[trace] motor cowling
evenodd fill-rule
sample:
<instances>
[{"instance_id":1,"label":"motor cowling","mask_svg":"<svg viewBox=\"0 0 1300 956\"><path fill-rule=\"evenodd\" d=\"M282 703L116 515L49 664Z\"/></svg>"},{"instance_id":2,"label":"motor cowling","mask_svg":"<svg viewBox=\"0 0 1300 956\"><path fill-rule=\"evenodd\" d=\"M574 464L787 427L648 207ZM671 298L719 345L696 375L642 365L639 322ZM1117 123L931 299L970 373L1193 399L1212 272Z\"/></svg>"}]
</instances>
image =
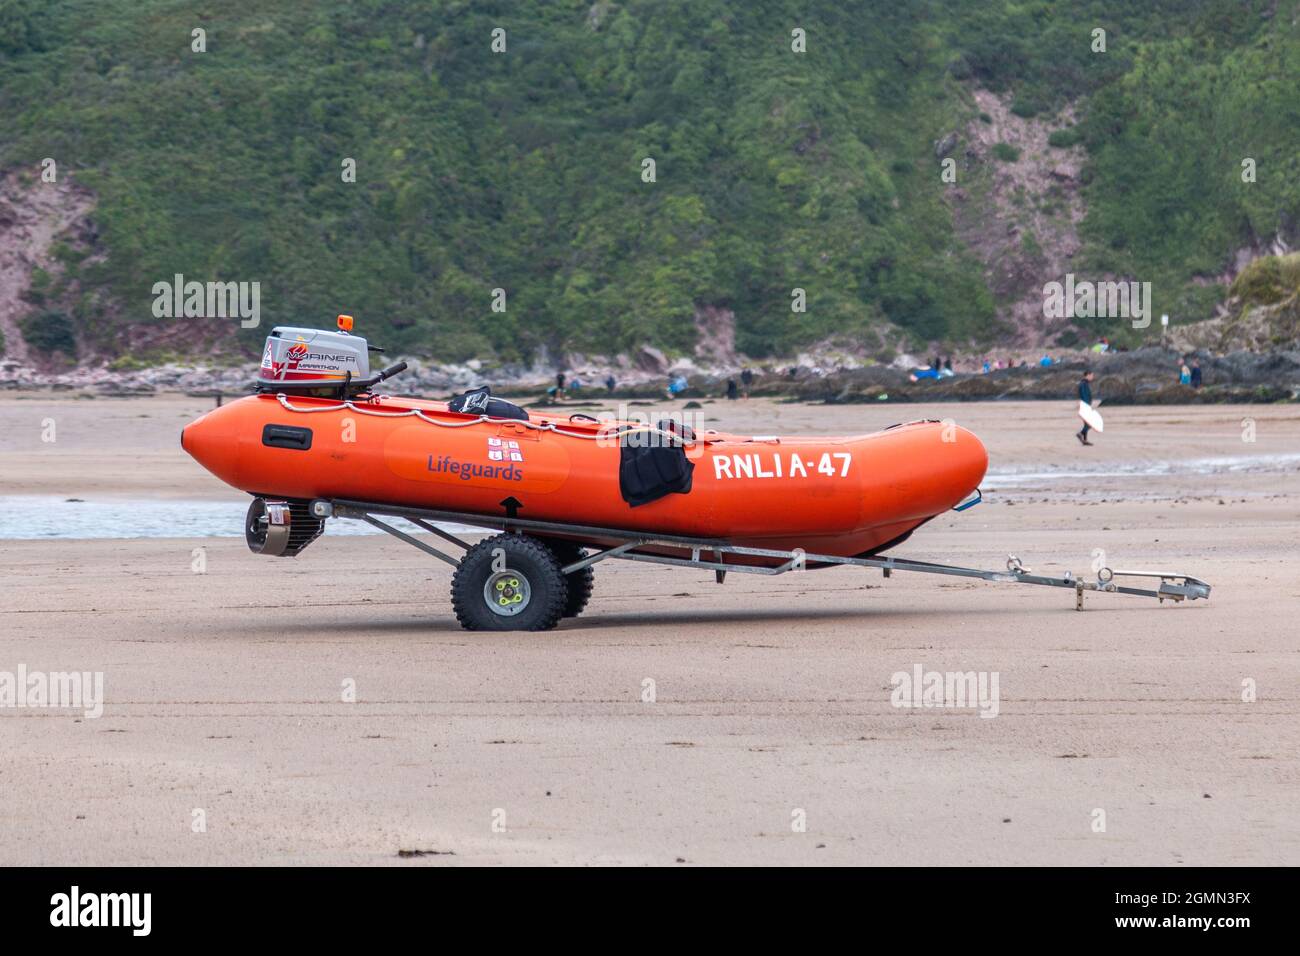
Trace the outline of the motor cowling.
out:
<instances>
[{"instance_id":1,"label":"motor cowling","mask_svg":"<svg viewBox=\"0 0 1300 956\"><path fill-rule=\"evenodd\" d=\"M257 384L263 391L302 392L317 389L339 389L348 381L362 381L370 376L368 343L365 338L342 331L337 332L303 328L276 326L267 337Z\"/></svg>"}]
</instances>

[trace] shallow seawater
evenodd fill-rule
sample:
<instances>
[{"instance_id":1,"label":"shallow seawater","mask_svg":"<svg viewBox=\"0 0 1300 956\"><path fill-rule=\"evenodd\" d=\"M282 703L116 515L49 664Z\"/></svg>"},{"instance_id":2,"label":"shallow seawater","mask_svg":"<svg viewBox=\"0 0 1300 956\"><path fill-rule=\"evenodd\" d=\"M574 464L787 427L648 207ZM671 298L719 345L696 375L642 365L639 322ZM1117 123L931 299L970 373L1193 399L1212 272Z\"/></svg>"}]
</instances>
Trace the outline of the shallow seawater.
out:
<instances>
[{"instance_id":1,"label":"shallow seawater","mask_svg":"<svg viewBox=\"0 0 1300 956\"><path fill-rule=\"evenodd\" d=\"M249 499L233 497L228 501L112 498L114 497L75 499L42 495L0 496L0 540L168 538L217 537L241 537ZM380 534L384 533L361 521L336 519L326 522L327 534ZM452 524L438 524L441 528L457 533L472 533L479 530ZM392 519L392 523L408 533L427 533L399 519Z\"/></svg>"}]
</instances>

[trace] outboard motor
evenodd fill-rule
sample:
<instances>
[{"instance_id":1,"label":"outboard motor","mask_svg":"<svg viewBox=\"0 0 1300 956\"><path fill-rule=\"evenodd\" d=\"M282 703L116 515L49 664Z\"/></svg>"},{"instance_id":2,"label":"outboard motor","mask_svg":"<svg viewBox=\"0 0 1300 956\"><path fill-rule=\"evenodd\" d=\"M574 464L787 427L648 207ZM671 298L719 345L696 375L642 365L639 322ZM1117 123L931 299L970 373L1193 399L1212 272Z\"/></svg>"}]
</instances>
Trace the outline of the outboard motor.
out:
<instances>
[{"instance_id":1,"label":"outboard motor","mask_svg":"<svg viewBox=\"0 0 1300 956\"><path fill-rule=\"evenodd\" d=\"M324 520L312 512L309 502L297 500L272 500L256 496L249 507L245 520L246 543L253 553L262 555L294 557L324 532Z\"/></svg>"},{"instance_id":2,"label":"outboard motor","mask_svg":"<svg viewBox=\"0 0 1300 956\"><path fill-rule=\"evenodd\" d=\"M367 343L365 338L351 334L353 320L351 316L339 315L337 332L305 328L276 326L267 337L257 384L258 392L350 398L407 368L404 362L390 367L375 375L370 374L369 353L384 351Z\"/></svg>"}]
</instances>

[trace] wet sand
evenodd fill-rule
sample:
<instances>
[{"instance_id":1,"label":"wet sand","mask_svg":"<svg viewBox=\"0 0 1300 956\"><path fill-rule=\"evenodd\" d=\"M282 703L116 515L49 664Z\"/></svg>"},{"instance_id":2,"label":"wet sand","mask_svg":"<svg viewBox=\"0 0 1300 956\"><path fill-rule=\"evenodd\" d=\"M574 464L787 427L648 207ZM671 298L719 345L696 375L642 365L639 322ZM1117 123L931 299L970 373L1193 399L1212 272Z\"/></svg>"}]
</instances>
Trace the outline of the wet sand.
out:
<instances>
[{"instance_id":1,"label":"wet sand","mask_svg":"<svg viewBox=\"0 0 1300 956\"><path fill-rule=\"evenodd\" d=\"M720 587L705 573L613 562L600 566L589 611L550 634L467 634L454 624L444 567L396 541L328 535L293 562L255 557L238 538L0 542L0 671L103 671L104 715L0 706L0 864L472 863L1093 864L1294 864L1300 862L1300 628L1297 623L1300 476L1285 456L1300 452L1300 409L1292 407L1104 408L1108 432L1080 448L1069 408L1035 403L832 408L752 402L706 404L708 422L733 430L861 432L915 417L955 418L985 439L995 474L982 506L936 519L897 554L995 568L1013 551L1037 571L1088 570L1098 548L1112 566L1185 570L1215 585L1211 601L1185 605L1093 594L1077 614L1069 591L846 569L764 578L734 574ZM183 397L115 400L27 395L0 397L0 481L8 494L238 499L179 450L178 429L211 403ZM926 670L997 672L999 712L892 707L891 677L920 665ZM399 860L399 849L449 854ZM50 417L58 440L40 441ZM1241 700L1248 679L1258 699Z\"/></svg>"}]
</instances>

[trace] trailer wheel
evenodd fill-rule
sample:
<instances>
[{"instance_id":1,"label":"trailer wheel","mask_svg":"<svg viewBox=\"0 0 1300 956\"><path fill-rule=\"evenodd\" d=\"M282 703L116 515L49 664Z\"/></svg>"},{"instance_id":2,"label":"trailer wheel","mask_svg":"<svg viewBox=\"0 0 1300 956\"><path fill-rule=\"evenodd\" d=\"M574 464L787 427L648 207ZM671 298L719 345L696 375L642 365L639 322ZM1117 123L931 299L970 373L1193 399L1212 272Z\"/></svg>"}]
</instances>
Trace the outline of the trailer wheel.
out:
<instances>
[{"instance_id":1,"label":"trailer wheel","mask_svg":"<svg viewBox=\"0 0 1300 956\"><path fill-rule=\"evenodd\" d=\"M565 575L568 582L568 596L563 614L564 617L576 617L584 610L591 596L594 585L594 567L590 565L579 570ZM549 544L562 565L574 562L587 556L586 549L572 542L556 541Z\"/></svg>"},{"instance_id":2,"label":"trailer wheel","mask_svg":"<svg viewBox=\"0 0 1300 956\"><path fill-rule=\"evenodd\" d=\"M474 545L466 552L453 576L451 592L453 607L458 621L466 630L548 630L554 628L563 615L568 599L568 584L555 554L539 540L522 535L505 533L493 536Z\"/></svg>"}]
</instances>

